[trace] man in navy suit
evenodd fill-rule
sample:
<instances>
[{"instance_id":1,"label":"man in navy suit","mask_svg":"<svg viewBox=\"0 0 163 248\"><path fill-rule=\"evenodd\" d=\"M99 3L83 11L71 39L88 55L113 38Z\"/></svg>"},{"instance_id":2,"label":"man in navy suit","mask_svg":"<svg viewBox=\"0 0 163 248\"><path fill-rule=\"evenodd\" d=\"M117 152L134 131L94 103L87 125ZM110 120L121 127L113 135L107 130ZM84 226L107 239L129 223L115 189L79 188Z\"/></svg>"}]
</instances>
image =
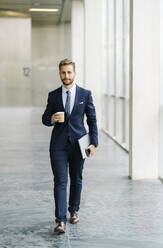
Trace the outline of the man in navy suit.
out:
<instances>
[{"instance_id":1,"label":"man in navy suit","mask_svg":"<svg viewBox=\"0 0 163 248\"><path fill-rule=\"evenodd\" d=\"M70 213L70 223L74 224L79 221L78 213L80 202L82 186L82 172L85 159L83 159L79 148L78 139L86 134L86 130L84 126L84 115L86 114L87 118L87 122L89 129L90 139L91 143L88 147L91 156L93 155L95 150L98 145L98 134L96 117L96 113L92 98L91 91L82 88L75 84L74 80L76 75L75 68L75 63L67 59L63 59L59 65L59 74L63 85L55 90L49 93L47 104L44 114L42 116L42 121L45 126L54 126L52 132L49 151L50 151L50 157L51 165L54 177L54 188L55 210L55 214L57 225L54 231L59 233L63 233L66 231L67 211L67 190L68 170L69 168L70 184L69 204L68 209ZM64 122L60 122L61 115L56 112L64 112L65 116Z\"/></svg>"}]
</instances>

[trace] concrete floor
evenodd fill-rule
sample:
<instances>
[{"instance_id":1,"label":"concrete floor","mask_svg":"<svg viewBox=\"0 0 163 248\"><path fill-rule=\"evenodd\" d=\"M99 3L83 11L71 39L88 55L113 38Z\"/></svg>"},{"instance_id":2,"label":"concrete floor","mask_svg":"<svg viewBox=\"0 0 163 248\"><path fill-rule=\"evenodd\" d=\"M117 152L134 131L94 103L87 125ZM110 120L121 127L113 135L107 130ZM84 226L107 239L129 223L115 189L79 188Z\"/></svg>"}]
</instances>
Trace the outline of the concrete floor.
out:
<instances>
[{"instance_id":1,"label":"concrete floor","mask_svg":"<svg viewBox=\"0 0 163 248\"><path fill-rule=\"evenodd\" d=\"M1 108L0 111L1 120L0 125L0 140L1 138L0 161L0 248L20 247L27 248L39 247L64 248L76 247L83 248L91 247L98 248L163 248L163 184L158 180L147 180L133 181L128 179L128 154L119 147L103 133L101 131L99 141L100 145L94 157L87 160L84 166L83 187L80 215L80 222L76 225L67 224L67 234L59 235L53 235L54 221L53 180L50 165L48 150L51 128L46 127L41 124L42 109L36 108Z\"/></svg>"}]
</instances>

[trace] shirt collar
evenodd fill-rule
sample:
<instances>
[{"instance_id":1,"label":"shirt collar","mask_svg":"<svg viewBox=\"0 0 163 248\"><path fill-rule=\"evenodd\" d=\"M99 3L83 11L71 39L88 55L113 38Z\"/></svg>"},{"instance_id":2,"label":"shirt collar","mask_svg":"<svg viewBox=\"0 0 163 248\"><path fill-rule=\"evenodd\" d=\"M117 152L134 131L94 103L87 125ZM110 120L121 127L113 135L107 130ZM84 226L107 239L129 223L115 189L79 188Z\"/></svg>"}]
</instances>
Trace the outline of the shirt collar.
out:
<instances>
[{"instance_id":1,"label":"shirt collar","mask_svg":"<svg viewBox=\"0 0 163 248\"><path fill-rule=\"evenodd\" d=\"M71 93L75 91L76 89L76 84L74 82L74 84L69 90ZM62 92L65 93L66 93L68 89L66 89L62 84Z\"/></svg>"}]
</instances>

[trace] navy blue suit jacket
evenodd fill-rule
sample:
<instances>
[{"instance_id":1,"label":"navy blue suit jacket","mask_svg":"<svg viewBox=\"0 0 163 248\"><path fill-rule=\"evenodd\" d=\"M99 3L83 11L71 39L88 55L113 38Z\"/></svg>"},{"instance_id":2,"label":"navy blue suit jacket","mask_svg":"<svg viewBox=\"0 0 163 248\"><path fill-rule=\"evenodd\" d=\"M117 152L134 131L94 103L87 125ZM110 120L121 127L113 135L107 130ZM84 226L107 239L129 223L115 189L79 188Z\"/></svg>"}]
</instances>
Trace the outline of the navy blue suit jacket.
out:
<instances>
[{"instance_id":1,"label":"navy blue suit jacket","mask_svg":"<svg viewBox=\"0 0 163 248\"><path fill-rule=\"evenodd\" d=\"M91 144L98 145L98 133L97 126L96 113L92 98L91 91L87 90L76 85L76 92L75 101L73 109L69 118L65 115L65 122L61 123L56 122L54 126L52 132L50 144L50 151L54 150L58 150L62 149L67 141L68 135L72 144L76 142L81 137L86 134L86 130L84 126L84 116L86 113L87 119L87 123L89 128L89 132L91 141ZM51 123L51 117L54 113L58 112L65 111L62 100L62 87L60 87L53 91L49 92L47 105L44 113L42 116L42 123L47 126L53 126Z\"/></svg>"}]
</instances>

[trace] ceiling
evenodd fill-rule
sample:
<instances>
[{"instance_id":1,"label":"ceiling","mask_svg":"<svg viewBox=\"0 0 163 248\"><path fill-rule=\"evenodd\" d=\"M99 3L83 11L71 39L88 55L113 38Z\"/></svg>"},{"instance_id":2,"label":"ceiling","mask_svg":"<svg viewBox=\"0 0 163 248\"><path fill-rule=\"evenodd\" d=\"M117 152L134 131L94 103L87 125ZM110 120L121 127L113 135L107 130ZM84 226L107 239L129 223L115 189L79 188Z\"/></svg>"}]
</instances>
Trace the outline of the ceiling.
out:
<instances>
[{"instance_id":1,"label":"ceiling","mask_svg":"<svg viewBox=\"0 0 163 248\"><path fill-rule=\"evenodd\" d=\"M67 22L71 21L71 0L0 0L0 15L6 16L11 15L9 16L14 16L17 14L18 16L25 15L29 15L31 16L33 21L44 22L52 22L57 23L61 21ZM56 8L60 10L57 12L29 12L29 8Z\"/></svg>"}]
</instances>

